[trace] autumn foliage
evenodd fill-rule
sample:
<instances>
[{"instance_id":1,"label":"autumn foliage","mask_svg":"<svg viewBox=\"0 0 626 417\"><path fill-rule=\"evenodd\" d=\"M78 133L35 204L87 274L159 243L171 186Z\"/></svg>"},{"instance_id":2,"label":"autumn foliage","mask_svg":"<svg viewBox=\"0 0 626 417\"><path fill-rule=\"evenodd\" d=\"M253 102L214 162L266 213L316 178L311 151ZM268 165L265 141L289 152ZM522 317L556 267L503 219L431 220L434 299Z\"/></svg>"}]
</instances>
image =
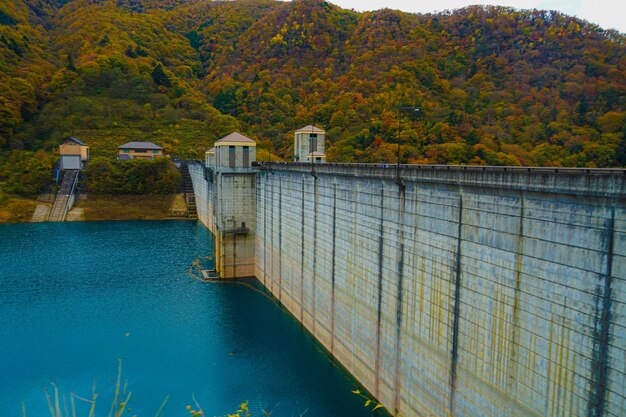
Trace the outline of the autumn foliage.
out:
<instances>
[{"instance_id":1,"label":"autumn foliage","mask_svg":"<svg viewBox=\"0 0 626 417\"><path fill-rule=\"evenodd\" d=\"M258 140L268 157L291 157L293 130L313 123L327 130L328 160L346 162L395 162L398 136L402 146L403 162L418 163L605 167L626 165L626 36L556 12L475 6L440 14L416 15L387 9L359 14L319 0L299 0L285 3L267 0L221 2L161 0L19 0L0 3L0 152L41 149L51 152L69 134L90 143L93 155L114 158L115 146L130 140L147 140L163 145L168 153L198 159L214 140L236 129ZM417 105L423 110L418 118L397 111L398 106Z\"/></svg>"}]
</instances>

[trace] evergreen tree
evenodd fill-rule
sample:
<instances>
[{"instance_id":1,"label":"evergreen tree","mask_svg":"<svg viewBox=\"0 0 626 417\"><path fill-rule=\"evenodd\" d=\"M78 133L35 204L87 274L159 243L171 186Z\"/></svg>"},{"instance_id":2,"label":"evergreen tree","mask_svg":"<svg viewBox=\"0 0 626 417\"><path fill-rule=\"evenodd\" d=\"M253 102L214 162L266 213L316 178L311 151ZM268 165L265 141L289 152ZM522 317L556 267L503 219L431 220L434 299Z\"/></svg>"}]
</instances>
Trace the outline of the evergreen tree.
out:
<instances>
[{"instance_id":1,"label":"evergreen tree","mask_svg":"<svg viewBox=\"0 0 626 417\"><path fill-rule=\"evenodd\" d=\"M76 72L77 72L77 68L75 66L74 60L72 56L68 54L66 68L71 71Z\"/></svg>"},{"instance_id":2,"label":"evergreen tree","mask_svg":"<svg viewBox=\"0 0 626 417\"><path fill-rule=\"evenodd\" d=\"M151 74L153 80L157 85L167 87L171 87L171 82L168 76L165 72L161 63L157 63L154 68Z\"/></svg>"}]
</instances>

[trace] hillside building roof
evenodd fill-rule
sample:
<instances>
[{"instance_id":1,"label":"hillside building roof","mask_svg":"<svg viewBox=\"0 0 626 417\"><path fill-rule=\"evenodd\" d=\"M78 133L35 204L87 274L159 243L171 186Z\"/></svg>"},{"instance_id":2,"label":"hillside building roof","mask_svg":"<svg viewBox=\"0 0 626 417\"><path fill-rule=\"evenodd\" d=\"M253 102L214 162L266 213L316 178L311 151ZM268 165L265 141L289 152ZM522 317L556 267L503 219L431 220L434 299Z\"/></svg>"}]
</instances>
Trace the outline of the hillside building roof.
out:
<instances>
[{"instance_id":1,"label":"hillside building roof","mask_svg":"<svg viewBox=\"0 0 626 417\"><path fill-rule=\"evenodd\" d=\"M256 146L256 142L252 139L248 138L237 132L234 132L226 136L215 142L215 146L226 146L230 145L239 146Z\"/></svg>"},{"instance_id":2,"label":"hillside building roof","mask_svg":"<svg viewBox=\"0 0 626 417\"><path fill-rule=\"evenodd\" d=\"M137 149L158 150L163 150L163 148L151 142L144 142L132 141L117 147L119 149Z\"/></svg>"},{"instance_id":3,"label":"hillside building roof","mask_svg":"<svg viewBox=\"0 0 626 417\"><path fill-rule=\"evenodd\" d=\"M312 125L308 125L295 131L295 133L325 133L325 131L324 130L319 128Z\"/></svg>"},{"instance_id":4,"label":"hillside building roof","mask_svg":"<svg viewBox=\"0 0 626 417\"><path fill-rule=\"evenodd\" d=\"M88 146L80 140L74 137L70 137L64 142L71 141L72 141L78 144L79 145L84 146Z\"/></svg>"}]
</instances>

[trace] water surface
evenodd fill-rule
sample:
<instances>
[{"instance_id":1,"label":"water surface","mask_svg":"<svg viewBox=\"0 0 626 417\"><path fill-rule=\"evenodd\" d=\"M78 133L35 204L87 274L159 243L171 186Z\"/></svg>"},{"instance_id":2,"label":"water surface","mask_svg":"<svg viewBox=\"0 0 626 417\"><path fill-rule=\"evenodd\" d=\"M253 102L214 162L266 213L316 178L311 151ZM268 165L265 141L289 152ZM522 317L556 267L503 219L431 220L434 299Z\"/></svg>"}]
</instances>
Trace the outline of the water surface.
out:
<instances>
[{"instance_id":1,"label":"water surface","mask_svg":"<svg viewBox=\"0 0 626 417\"><path fill-rule=\"evenodd\" d=\"M129 416L153 416L165 397L169 396L164 416L183 416L194 395L209 417L233 412L239 403L249 400L252 410L274 409L273 417L306 415L315 417L366 416L362 401L350 392L357 387L349 376L331 363L318 344L301 329L298 323L262 295L241 285L206 284L193 280L186 272L195 260L211 253L213 242L210 233L198 222L97 222L0 225L0 408L2 417L22 416L21 402L25 404L28 417L49 416L43 389L54 383L67 398L70 392L89 399L94 385L99 394L97 413L106 417L115 384L118 359L122 359L123 377L132 393ZM86 415L88 404L78 401L79 415Z\"/></svg>"}]
</instances>

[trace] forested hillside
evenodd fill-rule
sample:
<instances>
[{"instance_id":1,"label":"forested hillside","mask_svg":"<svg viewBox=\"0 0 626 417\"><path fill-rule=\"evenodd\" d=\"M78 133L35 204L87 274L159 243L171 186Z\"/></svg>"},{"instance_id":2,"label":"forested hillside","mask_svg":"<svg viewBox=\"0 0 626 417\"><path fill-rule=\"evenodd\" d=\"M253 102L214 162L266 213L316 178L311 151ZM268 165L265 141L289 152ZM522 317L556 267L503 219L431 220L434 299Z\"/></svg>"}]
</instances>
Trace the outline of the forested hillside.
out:
<instances>
[{"instance_id":1,"label":"forested hillside","mask_svg":"<svg viewBox=\"0 0 626 417\"><path fill-rule=\"evenodd\" d=\"M346 162L394 162L398 131L398 106L418 105L422 110L417 118L401 113L402 162L423 163L604 167L626 165L626 36L555 12L517 10L499 7L471 7L448 13L419 15L390 10L359 13L316 0L300 0L286 3L268 0L215 2L196 0L18 0L0 2L0 162L25 160L15 153L43 150L51 154L65 137L72 135L90 144L93 156L114 157L116 145L132 140L157 142L171 155L196 159L220 137L236 129L260 141L261 157L291 157L293 130L311 123L328 130L328 160Z\"/></svg>"}]
</instances>

